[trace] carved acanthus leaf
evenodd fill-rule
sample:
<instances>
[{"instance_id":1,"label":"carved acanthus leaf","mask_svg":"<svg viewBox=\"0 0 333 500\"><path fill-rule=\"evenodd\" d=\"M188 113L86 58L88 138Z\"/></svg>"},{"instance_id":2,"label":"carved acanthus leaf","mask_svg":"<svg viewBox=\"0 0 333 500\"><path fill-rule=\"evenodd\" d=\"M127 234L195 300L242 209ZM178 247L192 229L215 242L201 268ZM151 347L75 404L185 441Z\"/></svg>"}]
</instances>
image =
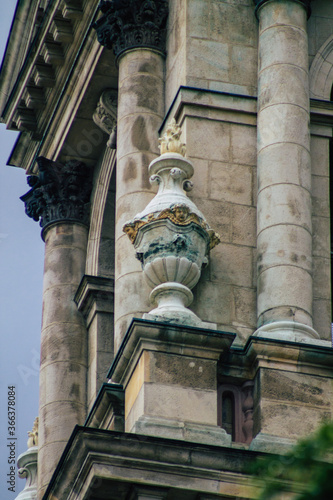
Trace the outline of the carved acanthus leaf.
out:
<instances>
[{"instance_id":1,"label":"carved acanthus leaf","mask_svg":"<svg viewBox=\"0 0 333 500\"><path fill-rule=\"evenodd\" d=\"M72 221L87 224L89 213L88 207L92 187L91 178L91 171L86 165L78 161L73 160L68 162L64 165L60 163L52 161L41 156L37 160L39 171L38 176L32 176L28 177L28 184L33 188L20 198L25 204L27 215L36 221L40 220L40 224L43 229L49 224L60 221Z\"/></svg>"},{"instance_id":2,"label":"carved acanthus leaf","mask_svg":"<svg viewBox=\"0 0 333 500\"><path fill-rule=\"evenodd\" d=\"M103 0L100 3L100 9L103 15L97 21L93 26L97 30L98 41L109 49L113 48L115 55L118 56L126 50L138 47L154 48L164 53L165 49L166 26L166 22L168 14L168 0L115 0L111 1Z\"/></svg>"}]
</instances>

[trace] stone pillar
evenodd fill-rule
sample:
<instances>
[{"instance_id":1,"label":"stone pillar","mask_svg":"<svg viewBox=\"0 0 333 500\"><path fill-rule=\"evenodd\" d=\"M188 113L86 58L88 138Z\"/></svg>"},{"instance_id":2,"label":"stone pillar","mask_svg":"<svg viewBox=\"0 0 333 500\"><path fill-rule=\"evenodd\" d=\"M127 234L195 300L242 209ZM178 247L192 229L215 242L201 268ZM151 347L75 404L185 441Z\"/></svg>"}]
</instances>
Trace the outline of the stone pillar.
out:
<instances>
[{"instance_id":1,"label":"stone pillar","mask_svg":"<svg viewBox=\"0 0 333 500\"><path fill-rule=\"evenodd\" d=\"M103 45L114 50L119 68L117 138L116 239L115 290L115 349L117 350L132 318L140 316L149 309L148 293L141 293L146 286L143 281L140 265L134 261L131 246L122 230L123 225L133 216L133 207L138 211L142 210L153 196L148 179L148 165L158 154L158 131L164 116L164 63L165 31L168 8L168 0L128 0L125 7L109 2L102 2L101 6L102 16L95 24L99 42Z\"/></svg>"},{"instance_id":2,"label":"stone pillar","mask_svg":"<svg viewBox=\"0 0 333 500\"><path fill-rule=\"evenodd\" d=\"M257 335L270 336L292 340L299 340L318 336L312 328L312 239L311 216L311 173L309 131L309 100L307 18L309 14L309 2L305 0L256 0L256 13L259 20L258 135L258 190L257 221L258 275L258 326Z\"/></svg>"},{"instance_id":3,"label":"stone pillar","mask_svg":"<svg viewBox=\"0 0 333 500\"><path fill-rule=\"evenodd\" d=\"M83 424L86 416L87 336L84 320L74 301L74 296L85 270L87 240L88 206L91 188L91 175L86 166L80 162L72 161L64 165L42 158L38 158L39 176L29 177L28 181L32 189L21 198L26 204L26 213L35 220L40 219L45 247L41 351L39 419L38 488L38 499L42 497L73 429L76 424Z\"/></svg>"}]
</instances>

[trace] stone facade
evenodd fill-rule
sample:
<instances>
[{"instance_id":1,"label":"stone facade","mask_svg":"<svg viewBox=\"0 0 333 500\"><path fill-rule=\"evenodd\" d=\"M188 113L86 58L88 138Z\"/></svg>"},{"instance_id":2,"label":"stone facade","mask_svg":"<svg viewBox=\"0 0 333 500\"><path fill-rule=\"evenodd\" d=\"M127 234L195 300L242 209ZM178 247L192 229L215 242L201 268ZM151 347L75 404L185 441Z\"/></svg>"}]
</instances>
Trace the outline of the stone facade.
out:
<instances>
[{"instance_id":1,"label":"stone facade","mask_svg":"<svg viewBox=\"0 0 333 500\"><path fill-rule=\"evenodd\" d=\"M26 169L31 189L22 197L28 216L40 221L46 247L42 326L38 461L38 499L174 499L257 498L259 485L251 482L248 465L264 452L281 453L332 416L331 273L330 207L333 106L333 8L328 0L123 0L19 1L1 73L0 111L9 129L21 131L9 163ZM22 46L22 25L28 42L26 51Z\"/></svg>"}]
</instances>

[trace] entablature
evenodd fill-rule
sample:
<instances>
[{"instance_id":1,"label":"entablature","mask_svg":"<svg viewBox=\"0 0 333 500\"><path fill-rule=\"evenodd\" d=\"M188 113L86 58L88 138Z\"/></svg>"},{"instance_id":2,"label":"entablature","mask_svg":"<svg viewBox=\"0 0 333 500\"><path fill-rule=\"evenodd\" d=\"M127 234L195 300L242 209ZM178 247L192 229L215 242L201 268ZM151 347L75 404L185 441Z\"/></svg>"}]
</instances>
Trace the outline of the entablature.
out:
<instances>
[{"instance_id":1,"label":"entablature","mask_svg":"<svg viewBox=\"0 0 333 500\"><path fill-rule=\"evenodd\" d=\"M37 156L45 156L51 159L56 159L87 89L87 87L103 49L97 42L95 31L90 27L98 13L98 1L76 0L56 0L48 3L43 15L41 23L26 55L18 76L7 100L3 105L2 120L7 124L7 128L21 132L9 161L11 165L20 166L31 172L34 172L34 161ZM11 75L7 72L2 79L2 85L5 89ZM10 59L13 55L9 52L4 58ZM12 38L18 36L17 32L12 32Z\"/></svg>"}]
</instances>

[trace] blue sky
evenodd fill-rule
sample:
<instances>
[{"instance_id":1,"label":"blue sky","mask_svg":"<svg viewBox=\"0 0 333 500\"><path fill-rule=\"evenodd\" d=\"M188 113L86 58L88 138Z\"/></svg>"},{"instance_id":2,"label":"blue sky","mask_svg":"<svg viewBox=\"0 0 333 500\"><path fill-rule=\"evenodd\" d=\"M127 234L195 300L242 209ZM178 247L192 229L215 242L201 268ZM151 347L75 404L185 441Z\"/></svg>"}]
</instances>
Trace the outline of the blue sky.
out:
<instances>
[{"instance_id":1,"label":"blue sky","mask_svg":"<svg viewBox=\"0 0 333 500\"><path fill-rule=\"evenodd\" d=\"M16 385L16 457L27 449L27 432L32 428L34 419L38 414L38 371L39 361L44 245L40 237L40 226L24 214L24 206L19 197L28 191L25 172L21 169L5 166L17 136L15 132L8 131L3 123L0 128L0 325L1 339L0 362L0 492L1 500L14 500L19 492L25 485L25 480L16 477L16 489L15 494L7 490L7 473L9 472L7 440L8 435L7 412L7 386ZM0 24L0 60L2 58L16 3L2 1Z\"/></svg>"}]
</instances>

